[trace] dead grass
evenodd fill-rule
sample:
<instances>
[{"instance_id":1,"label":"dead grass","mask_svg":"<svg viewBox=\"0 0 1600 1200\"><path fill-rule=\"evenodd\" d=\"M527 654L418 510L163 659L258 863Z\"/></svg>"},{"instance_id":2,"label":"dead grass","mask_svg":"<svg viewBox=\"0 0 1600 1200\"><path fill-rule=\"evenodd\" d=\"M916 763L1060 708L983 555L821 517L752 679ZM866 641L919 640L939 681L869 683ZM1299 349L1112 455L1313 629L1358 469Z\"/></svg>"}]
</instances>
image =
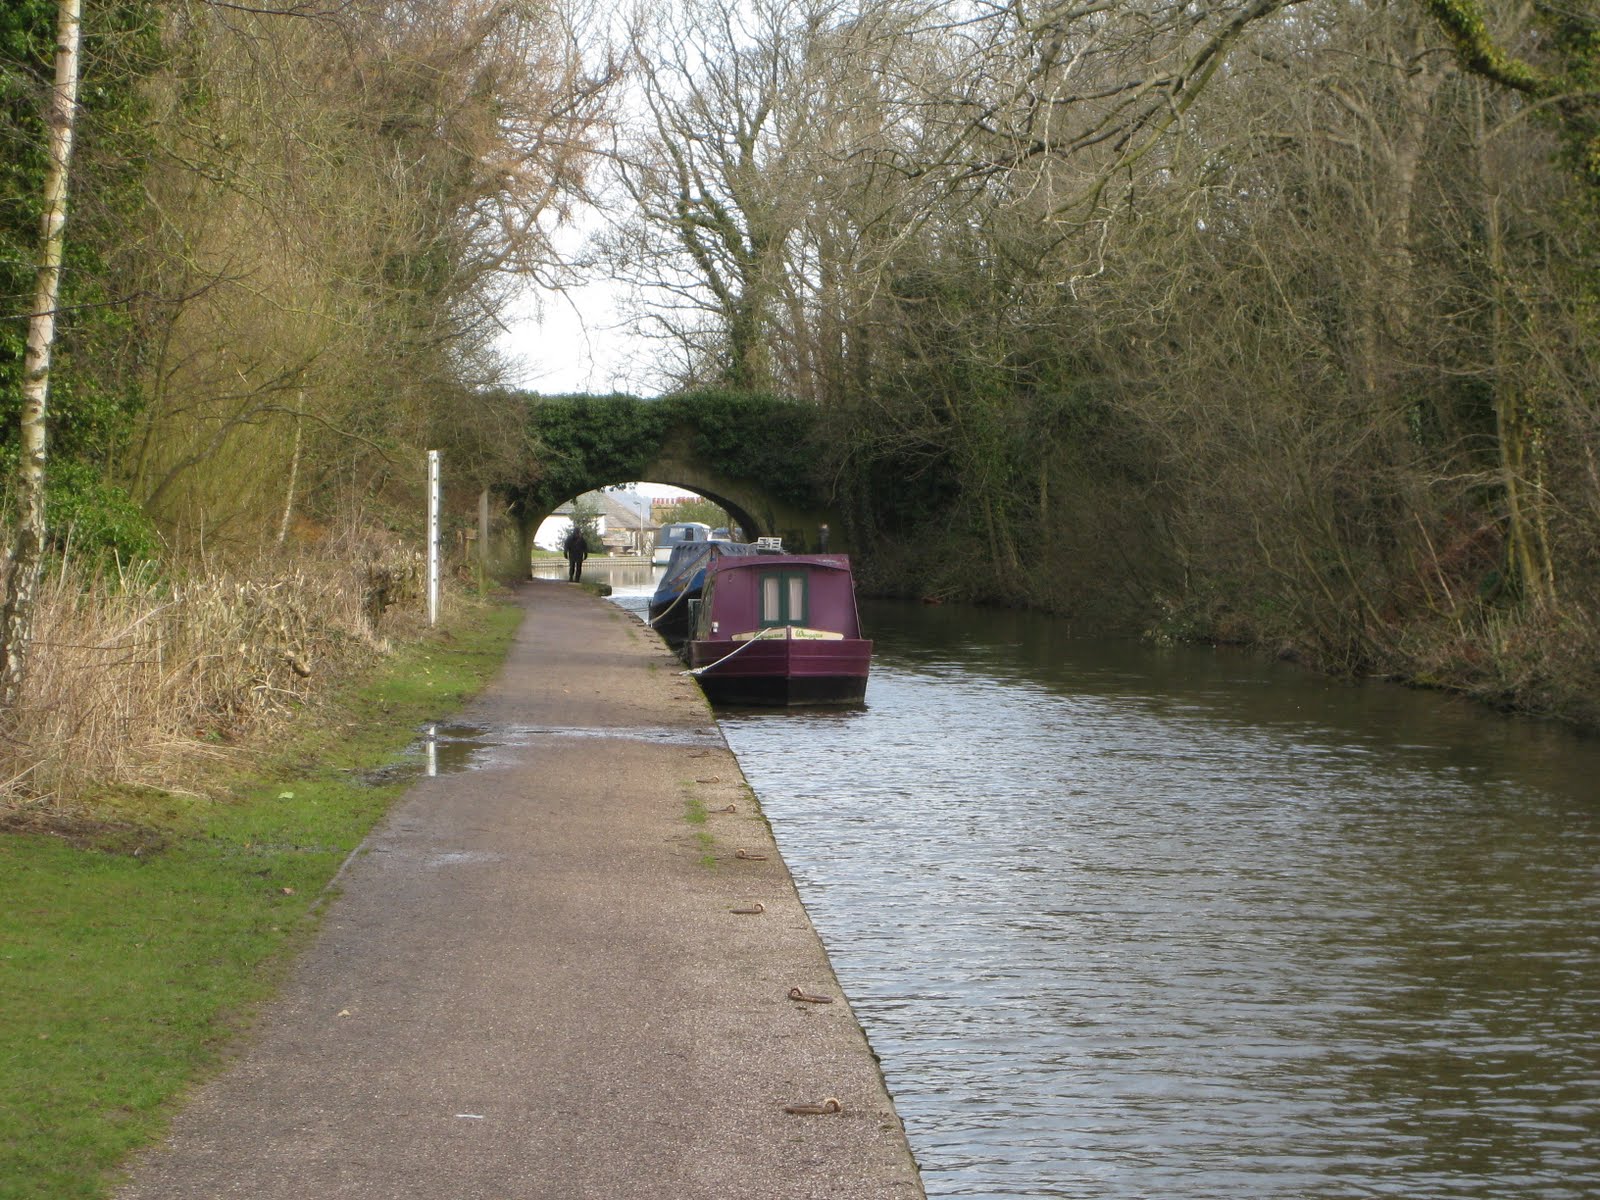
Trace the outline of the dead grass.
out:
<instances>
[{"instance_id":1,"label":"dead grass","mask_svg":"<svg viewBox=\"0 0 1600 1200\"><path fill-rule=\"evenodd\" d=\"M0 745L0 802L16 820L39 818L40 808L79 810L95 795L145 788L183 792L204 765L241 752L335 681L387 650L389 636L405 637L420 631L423 616L412 603L390 609L377 630L370 615L370 582L375 566L390 576L412 570L410 555L371 537L292 559L264 560L241 568L175 570L147 564L133 570L91 571L70 559L57 565L42 586L27 680L21 703L7 717Z\"/></svg>"}]
</instances>

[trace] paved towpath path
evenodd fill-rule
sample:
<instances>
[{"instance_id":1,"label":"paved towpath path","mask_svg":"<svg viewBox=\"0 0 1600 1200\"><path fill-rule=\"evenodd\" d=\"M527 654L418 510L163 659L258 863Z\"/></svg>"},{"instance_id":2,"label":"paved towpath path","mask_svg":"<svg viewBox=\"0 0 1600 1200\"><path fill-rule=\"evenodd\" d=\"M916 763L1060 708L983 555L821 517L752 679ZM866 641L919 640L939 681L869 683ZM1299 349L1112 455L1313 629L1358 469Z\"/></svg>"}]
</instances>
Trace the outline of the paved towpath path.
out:
<instances>
[{"instance_id":1,"label":"paved towpath path","mask_svg":"<svg viewBox=\"0 0 1600 1200\"><path fill-rule=\"evenodd\" d=\"M347 866L317 939L251 1033L238 1060L183 1108L168 1141L137 1162L117 1200L345 1198L455 1200L914 1198L923 1194L898 1120L871 1055L742 776L696 688L656 637L626 613L567 584L530 582L518 594L528 611L502 675L459 719L499 741L476 768L418 781ZM788 1104L839 1099L839 1115L790 1115ZM790 988L838 998L830 1005L789 1000ZM687 815L695 803L710 814L697 825Z\"/></svg>"}]
</instances>

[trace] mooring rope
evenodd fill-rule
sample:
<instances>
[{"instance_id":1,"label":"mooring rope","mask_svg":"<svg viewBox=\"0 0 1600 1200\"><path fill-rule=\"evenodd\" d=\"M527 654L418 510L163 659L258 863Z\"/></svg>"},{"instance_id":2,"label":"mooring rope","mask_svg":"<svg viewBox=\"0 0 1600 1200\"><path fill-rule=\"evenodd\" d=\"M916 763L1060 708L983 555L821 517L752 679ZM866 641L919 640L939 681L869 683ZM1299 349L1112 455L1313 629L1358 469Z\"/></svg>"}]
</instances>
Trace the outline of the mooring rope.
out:
<instances>
[{"instance_id":1,"label":"mooring rope","mask_svg":"<svg viewBox=\"0 0 1600 1200\"><path fill-rule=\"evenodd\" d=\"M749 640L721 658L700 668L694 668L680 673L687 676L697 676L728 661L760 640L771 640L775 637L787 636L787 626L778 626L758 631Z\"/></svg>"},{"instance_id":2,"label":"mooring rope","mask_svg":"<svg viewBox=\"0 0 1600 1200\"><path fill-rule=\"evenodd\" d=\"M658 621L665 618L688 594L689 590L687 586L679 592L670 605L654 618L647 618L646 622L647 626L653 627Z\"/></svg>"}]
</instances>

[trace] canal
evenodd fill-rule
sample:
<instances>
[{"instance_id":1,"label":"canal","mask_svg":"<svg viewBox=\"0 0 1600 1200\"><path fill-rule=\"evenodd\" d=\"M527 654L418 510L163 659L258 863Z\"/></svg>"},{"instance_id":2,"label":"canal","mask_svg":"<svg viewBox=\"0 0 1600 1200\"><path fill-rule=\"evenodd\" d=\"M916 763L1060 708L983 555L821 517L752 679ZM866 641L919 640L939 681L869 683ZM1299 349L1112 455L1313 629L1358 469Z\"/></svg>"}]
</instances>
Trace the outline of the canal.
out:
<instances>
[{"instance_id":1,"label":"canal","mask_svg":"<svg viewBox=\"0 0 1600 1200\"><path fill-rule=\"evenodd\" d=\"M1596 1197L1600 1185L1600 743L1433 694L1331 681L1236 653L1073 637L1063 622L1026 614L873 603L863 609L878 644L865 708L835 713L727 712L720 723L771 821L807 906L881 1062L932 1196L1134 1198ZM618 602L637 609L649 581L618 587Z\"/></svg>"}]
</instances>

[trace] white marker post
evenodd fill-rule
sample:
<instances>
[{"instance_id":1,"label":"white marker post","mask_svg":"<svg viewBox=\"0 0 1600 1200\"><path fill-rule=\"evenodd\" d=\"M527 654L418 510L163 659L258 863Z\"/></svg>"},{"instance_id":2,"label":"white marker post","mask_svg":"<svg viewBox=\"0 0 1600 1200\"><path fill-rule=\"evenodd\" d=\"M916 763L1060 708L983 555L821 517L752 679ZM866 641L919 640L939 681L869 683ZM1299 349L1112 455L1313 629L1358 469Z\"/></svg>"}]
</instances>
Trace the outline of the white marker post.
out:
<instances>
[{"instance_id":1,"label":"white marker post","mask_svg":"<svg viewBox=\"0 0 1600 1200\"><path fill-rule=\"evenodd\" d=\"M430 450L428 454L427 591L428 620L431 627L437 623L440 597L440 526L441 504L440 451Z\"/></svg>"}]
</instances>

